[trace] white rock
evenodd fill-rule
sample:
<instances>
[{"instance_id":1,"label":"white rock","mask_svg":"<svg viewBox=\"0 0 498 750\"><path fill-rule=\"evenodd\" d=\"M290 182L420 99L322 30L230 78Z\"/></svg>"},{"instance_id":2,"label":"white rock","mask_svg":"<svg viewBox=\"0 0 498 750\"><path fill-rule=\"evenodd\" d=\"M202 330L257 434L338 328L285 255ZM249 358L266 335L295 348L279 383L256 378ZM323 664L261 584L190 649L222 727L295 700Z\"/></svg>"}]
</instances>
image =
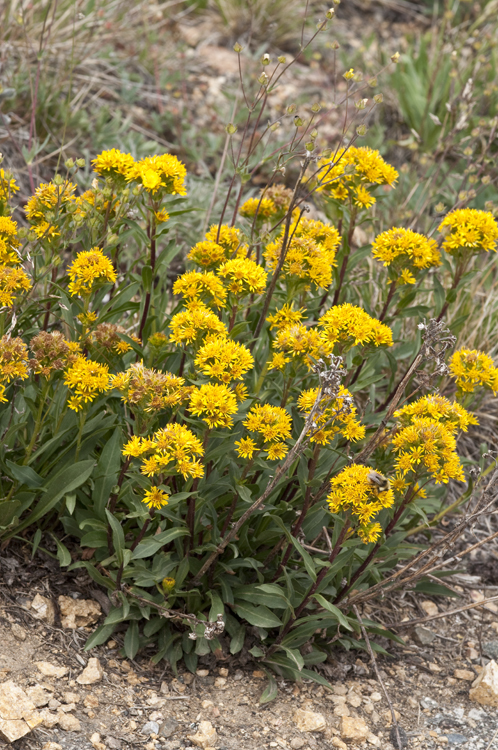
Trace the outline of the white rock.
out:
<instances>
[{"instance_id":1,"label":"white rock","mask_svg":"<svg viewBox=\"0 0 498 750\"><path fill-rule=\"evenodd\" d=\"M304 746L307 743L303 739L299 737L294 737L290 742L290 746L292 750L301 750Z\"/></svg>"},{"instance_id":2,"label":"white rock","mask_svg":"<svg viewBox=\"0 0 498 750\"><path fill-rule=\"evenodd\" d=\"M42 747L42 750L63 750L62 746L59 744L51 741L47 741Z\"/></svg>"},{"instance_id":3,"label":"white rock","mask_svg":"<svg viewBox=\"0 0 498 750\"><path fill-rule=\"evenodd\" d=\"M89 659L87 666L76 679L76 682L82 685L88 685L93 684L102 680L104 673L102 666L97 658L93 657Z\"/></svg>"},{"instance_id":4,"label":"white rock","mask_svg":"<svg viewBox=\"0 0 498 750\"><path fill-rule=\"evenodd\" d=\"M21 688L10 680L0 684L0 737L10 743L26 735L34 728L42 723L42 719L39 712L35 710L35 705Z\"/></svg>"},{"instance_id":5,"label":"white rock","mask_svg":"<svg viewBox=\"0 0 498 750\"><path fill-rule=\"evenodd\" d=\"M342 738L356 740L367 739L371 733L367 725L363 719L358 717L349 717L343 716L341 720L340 732Z\"/></svg>"},{"instance_id":6,"label":"white rock","mask_svg":"<svg viewBox=\"0 0 498 750\"><path fill-rule=\"evenodd\" d=\"M332 748L333 747L338 748L341 750L348 750L348 746L340 739L337 737L333 737L331 741Z\"/></svg>"},{"instance_id":7,"label":"white rock","mask_svg":"<svg viewBox=\"0 0 498 750\"><path fill-rule=\"evenodd\" d=\"M322 714L310 711L309 710L297 709L293 716L293 720L300 731L313 732L323 732L326 728L326 722L325 718Z\"/></svg>"},{"instance_id":8,"label":"white rock","mask_svg":"<svg viewBox=\"0 0 498 750\"><path fill-rule=\"evenodd\" d=\"M62 595L58 597L58 601L61 612L61 623L64 628L76 629L78 627L83 627L94 624L101 615L101 609L98 603L93 600L76 599Z\"/></svg>"},{"instance_id":9,"label":"white rock","mask_svg":"<svg viewBox=\"0 0 498 750\"><path fill-rule=\"evenodd\" d=\"M39 712L42 719L42 725L46 728L51 729L59 723L59 716L55 713L52 712L46 708L44 708Z\"/></svg>"},{"instance_id":10,"label":"white rock","mask_svg":"<svg viewBox=\"0 0 498 750\"><path fill-rule=\"evenodd\" d=\"M96 732L91 735L90 740L91 743L95 750L106 750L106 746L105 744L101 742L100 734Z\"/></svg>"},{"instance_id":11,"label":"white rock","mask_svg":"<svg viewBox=\"0 0 498 750\"><path fill-rule=\"evenodd\" d=\"M424 611L425 611L428 616L432 616L438 614L439 611L437 605L433 602L429 600L423 600L420 605Z\"/></svg>"},{"instance_id":12,"label":"white rock","mask_svg":"<svg viewBox=\"0 0 498 750\"><path fill-rule=\"evenodd\" d=\"M370 700L373 702L378 702L382 700L382 696L379 692L375 691L373 692L372 692L370 696Z\"/></svg>"},{"instance_id":13,"label":"white rock","mask_svg":"<svg viewBox=\"0 0 498 750\"><path fill-rule=\"evenodd\" d=\"M198 730L195 735L187 736L187 739L191 741L195 746L203 748L203 750L207 750L207 748L214 746L217 740L217 733L210 721L201 721L198 726Z\"/></svg>"},{"instance_id":14,"label":"white rock","mask_svg":"<svg viewBox=\"0 0 498 750\"><path fill-rule=\"evenodd\" d=\"M482 705L498 706L498 664L492 659L484 668L472 685L469 694L470 699Z\"/></svg>"},{"instance_id":15,"label":"white rock","mask_svg":"<svg viewBox=\"0 0 498 750\"><path fill-rule=\"evenodd\" d=\"M353 692L352 691L349 695L348 693L347 700L348 704L355 708L358 708L362 703L362 698L357 694Z\"/></svg>"},{"instance_id":16,"label":"white rock","mask_svg":"<svg viewBox=\"0 0 498 750\"><path fill-rule=\"evenodd\" d=\"M42 620L48 624L53 625L55 621L55 609L51 600L38 594L37 593L31 604L31 609L34 610L33 617L36 619Z\"/></svg>"},{"instance_id":17,"label":"white rock","mask_svg":"<svg viewBox=\"0 0 498 750\"><path fill-rule=\"evenodd\" d=\"M11 631L14 636L15 637L19 640L24 641L26 638L26 631L17 623L12 623L11 626Z\"/></svg>"},{"instance_id":18,"label":"white rock","mask_svg":"<svg viewBox=\"0 0 498 750\"><path fill-rule=\"evenodd\" d=\"M220 689L225 689L227 684L227 679L222 677L217 677L214 682L214 687Z\"/></svg>"},{"instance_id":19,"label":"white rock","mask_svg":"<svg viewBox=\"0 0 498 750\"><path fill-rule=\"evenodd\" d=\"M79 720L75 717L68 713L61 712L57 714L58 718L59 726L65 731L81 731L81 725Z\"/></svg>"},{"instance_id":20,"label":"white rock","mask_svg":"<svg viewBox=\"0 0 498 750\"><path fill-rule=\"evenodd\" d=\"M64 676L68 673L69 669L65 667L60 667L45 661L41 661L39 662L35 662L35 664L38 669L43 675L47 677L60 678Z\"/></svg>"},{"instance_id":21,"label":"white rock","mask_svg":"<svg viewBox=\"0 0 498 750\"><path fill-rule=\"evenodd\" d=\"M37 684L27 688L26 693L28 697L34 705L36 707L42 707L47 705L52 698L54 694L47 692L41 685Z\"/></svg>"}]
</instances>

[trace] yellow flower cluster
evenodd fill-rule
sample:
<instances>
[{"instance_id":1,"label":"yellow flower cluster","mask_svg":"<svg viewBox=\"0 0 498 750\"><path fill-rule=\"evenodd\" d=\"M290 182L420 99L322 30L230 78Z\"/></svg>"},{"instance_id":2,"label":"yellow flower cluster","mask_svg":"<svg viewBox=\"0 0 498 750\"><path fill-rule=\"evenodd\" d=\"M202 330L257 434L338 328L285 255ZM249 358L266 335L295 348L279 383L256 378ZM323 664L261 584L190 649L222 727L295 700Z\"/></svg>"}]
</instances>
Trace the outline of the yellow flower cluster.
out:
<instances>
[{"instance_id":1,"label":"yellow flower cluster","mask_svg":"<svg viewBox=\"0 0 498 750\"><path fill-rule=\"evenodd\" d=\"M227 293L222 281L212 272L205 272L191 271L183 274L176 280L173 286L173 293L184 297L189 301L203 302L218 308L224 307L226 303Z\"/></svg>"},{"instance_id":2,"label":"yellow flower cluster","mask_svg":"<svg viewBox=\"0 0 498 750\"><path fill-rule=\"evenodd\" d=\"M267 274L263 268L254 261L248 258L235 258L227 261L220 266L218 273L220 277L226 280L228 292L238 297L244 296L250 294L261 294L265 291L266 285Z\"/></svg>"},{"instance_id":3,"label":"yellow flower cluster","mask_svg":"<svg viewBox=\"0 0 498 750\"><path fill-rule=\"evenodd\" d=\"M418 477L426 472L433 476L435 483L446 483L451 479L465 481L463 469L456 451L455 425L450 422L445 424L426 417L413 417L410 424L402 428L394 437L391 444L398 453L395 465L397 471L404 477L411 471Z\"/></svg>"},{"instance_id":4,"label":"yellow flower cluster","mask_svg":"<svg viewBox=\"0 0 498 750\"><path fill-rule=\"evenodd\" d=\"M200 386L193 391L190 397L189 410L192 414L199 417L207 424L209 428L227 427L231 427L233 423L232 415L237 412L237 399L234 393L228 386L223 383L217 384L208 383Z\"/></svg>"},{"instance_id":5,"label":"yellow flower cluster","mask_svg":"<svg viewBox=\"0 0 498 750\"><path fill-rule=\"evenodd\" d=\"M68 407L77 412L82 410L84 404L92 402L99 394L108 390L109 384L109 374L107 365L103 365L80 356L76 360L66 372L64 382L73 392L68 402Z\"/></svg>"},{"instance_id":6,"label":"yellow flower cluster","mask_svg":"<svg viewBox=\"0 0 498 750\"><path fill-rule=\"evenodd\" d=\"M90 250L78 253L76 258L68 269L68 273L70 280L69 291L72 296L78 295L87 296L105 283L114 283L117 278L116 273L109 258L103 254L102 250L98 247L95 247Z\"/></svg>"},{"instance_id":7,"label":"yellow flower cluster","mask_svg":"<svg viewBox=\"0 0 498 750\"><path fill-rule=\"evenodd\" d=\"M105 177L121 177L126 178L130 170L135 164L134 159L129 153L124 153L114 148L109 150L105 150L92 161L94 171L98 174Z\"/></svg>"},{"instance_id":8,"label":"yellow flower cluster","mask_svg":"<svg viewBox=\"0 0 498 750\"><path fill-rule=\"evenodd\" d=\"M5 391L5 384L17 378L24 379L28 378L28 370L26 364L28 352L26 346L20 338L14 338L4 335L0 340L0 402L6 402Z\"/></svg>"},{"instance_id":9,"label":"yellow flower cluster","mask_svg":"<svg viewBox=\"0 0 498 750\"><path fill-rule=\"evenodd\" d=\"M151 438L146 438L135 436L125 445L122 452L124 456L142 458L141 473L147 476L182 474L184 478L193 477L201 477L205 470L196 457L204 455L204 450L200 441L189 428L174 422L155 432Z\"/></svg>"},{"instance_id":10,"label":"yellow flower cluster","mask_svg":"<svg viewBox=\"0 0 498 750\"><path fill-rule=\"evenodd\" d=\"M290 438L292 423L290 415L284 408L267 404L254 406L250 409L243 424L250 432L255 433L256 439L245 437L236 442L238 456L250 459L255 451L266 451L268 460L282 459L286 454L289 448L284 441Z\"/></svg>"},{"instance_id":11,"label":"yellow flower cluster","mask_svg":"<svg viewBox=\"0 0 498 750\"><path fill-rule=\"evenodd\" d=\"M219 225L212 225L206 234L205 239L209 241L214 241L225 249L227 259L232 256L241 254L245 256L247 252L247 247L242 245L241 230L235 227L226 225L217 226Z\"/></svg>"},{"instance_id":12,"label":"yellow flower cluster","mask_svg":"<svg viewBox=\"0 0 498 750\"><path fill-rule=\"evenodd\" d=\"M264 197L262 198L250 198L244 202L244 203L240 208L239 213L246 218L254 218L257 213L257 218L260 222L266 220L274 216L277 212L277 208L274 202L271 198Z\"/></svg>"},{"instance_id":13,"label":"yellow flower cluster","mask_svg":"<svg viewBox=\"0 0 498 750\"><path fill-rule=\"evenodd\" d=\"M411 424L414 418L426 418L443 424L450 430L455 431L459 429L466 432L469 426L478 424L477 419L459 404L437 394L431 394L422 397L394 412L394 416L401 425Z\"/></svg>"},{"instance_id":14,"label":"yellow flower cluster","mask_svg":"<svg viewBox=\"0 0 498 750\"><path fill-rule=\"evenodd\" d=\"M196 303L188 306L183 310L173 316L170 323L170 340L177 344L191 344L197 346L204 341L204 338L210 335L229 335L225 325L217 316L213 311L201 303Z\"/></svg>"},{"instance_id":15,"label":"yellow flower cluster","mask_svg":"<svg viewBox=\"0 0 498 750\"><path fill-rule=\"evenodd\" d=\"M198 265L206 269L215 268L226 259L226 253L225 248L213 241L209 240L204 240L197 243L190 251L187 256L188 259L193 261Z\"/></svg>"},{"instance_id":16,"label":"yellow flower cluster","mask_svg":"<svg viewBox=\"0 0 498 750\"><path fill-rule=\"evenodd\" d=\"M243 245L241 242L240 230L234 227L230 227L226 225L221 225L218 233L218 225L213 225L205 236L205 239L199 242L192 248L187 257L198 265L206 269L215 269L222 263L234 257L243 258L247 256L247 245Z\"/></svg>"},{"instance_id":17,"label":"yellow flower cluster","mask_svg":"<svg viewBox=\"0 0 498 750\"><path fill-rule=\"evenodd\" d=\"M270 369L284 369L286 365L291 362L296 365L305 364L309 370L313 367L314 361L329 353L329 348L322 339L319 331L315 328L308 327L300 322L280 329L277 334L273 347L275 351L269 365Z\"/></svg>"},{"instance_id":18,"label":"yellow flower cluster","mask_svg":"<svg viewBox=\"0 0 498 750\"><path fill-rule=\"evenodd\" d=\"M416 280L415 275L419 270L441 265L441 257L435 240L429 239L424 236L409 229L395 227L378 235L372 244L373 257L382 262L385 267L391 267L396 279L402 284L414 284Z\"/></svg>"},{"instance_id":19,"label":"yellow flower cluster","mask_svg":"<svg viewBox=\"0 0 498 750\"><path fill-rule=\"evenodd\" d=\"M218 337L209 339L198 351L195 361L196 367L206 376L222 382L228 384L235 380L240 380L244 374L253 368L254 360L249 350L242 344L224 337Z\"/></svg>"},{"instance_id":20,"label":"yellow flower cluster","mask_svg":"<svg viewBox=\"0 0 498 750\"><path fill-rule=\"evenodd\" d=\"M455 380L459 390L466 394L472 392L477 388L481 386L489 388L496 394L498 391L498 369L494 365L492 358L488 355L481 351L462 348L454 353L449 362L449 368L452 376Z\"/></svg>"},{"instance_id":21,"label":"yellow flower cluster","mask_svg":"<svg viewBox=\"0 0 498 750\"><path fill-rule=\"evenodd\" d=\"M60 185L53 183L41 183L25 207L26 215L38 238L47 239L48 243L61 233L58 231L58 223L55 221L56 217L64 214L69 205L73 204L75 199L73 195L76 187L73 183L66 181Z\"/></svg>"},{"instance_id":22,"label":"yellow flower cluster","mask_svg":"<svg viewBox=\"0 0 498 750\"><path fill-rule=\"evenodd\" d=\"M168 194L186 195L186 188L184 183L186 176L186 168L176 157L170 154L164 154L162 155L152 156L146 157L137 162L134 162L129 168L126 175L127 181L136 181L141 184L146 191L154 195L160 190Z\"/></svg>"},{"instance_id":23,"label":"yellow flower cluster","mask_svg":"<svg viewBox=\"0 0 498 750\"><path fill-rule=\"evenodd\" d=\"M35 374L48 378L53 371L60 371L64 369L75 362L79 355L80 351L80 345L76 342L67 341L59 331L54 331L50 333L45 331L39 331L41 332L30 340L30 349L32 353L32 357L29 361L29 366Z\"/></svg>"},{"instance_id":24,"label":"yellow flower cluster","mask_svg":"<svg viewBox=\"0 0 498 750\"><path fill-rule=\"evenodd\" d=\"M320 221L302 219L298 223L294 222L290 227L289 232L291 239L285 258L282 270L283 277L292 280L303 282L306 289L313 283L317 288L324 288L330 286L332 282L332 269L336 264L336 249L340 242L340 236L335 227L326 225ZM266 246L264 256L271 271L277 266L281 256L285 229L283 227L280 236L275 240Z\"/></svg>"},{"instance_id":25,"label":"yellow flower cluster","mask_svg":"<svg viewBox=\"0 0 498 750\"><path fill-rule=\"evenodd\" d=\"M321 338L331 347L337 343L349 348L354 345L392 346L393 342L391 329L386 325L371 317L361 308L348 303L330 308L319 320L319 325L321 329Z\"/></svg>"},{"instance_id":26,"label":"yellow flower cluster","mask_svg":"<svg viewBox=\"0 0 498 750\"><path fill-rule=\"evenodd\" d=\"M365 427L357 420L357 411L351 393L341 385L337 397L332 402L325 395L320 402L320 408L315 420L317 427L308 433L311 437L310 441L322 446L331 442L337 434L341 434L349 441L356 441L362 439L365 435ZM298 405L307 415L311 412L319 391L318 387L302 392L298 400Z\"/></svg>"},{"instance_id":27,"label":"yellow flower cluster","mask_svg":"<svg viewBox=\"0 0 498 750\"><path fill-rule=\"evenodd\" d=\"M276 329L281 330L290 326L300 323L303 317L304 308L294 310L292 303L290 304L285 304L280 308L277 309L273 315L268 316L267 320L270 324L270 330Z\"/></svg>"},{"instance_id":28,"label":"yellow flower cluster","mask_svg":"<svg viewBox=\"0 0 498 750\"><path fill-rule=\"evenodd\" d=\"M341 202L349 201L359 207L370 207L377 199L366 189L365 184L380 185L386 184L392 186L399 176L397 170L391 165L385 162L378 151L367 147L359 147L351 146L337 153L334 157L320 160L318 164L319 170L317 177L317 190L326 194Z\"/></svg>"},{"instance_id":29,"label":"yellow flower cluster","mask_svg":"<svg viewBox=\"0 0 498 750\"><path fill-rule=\"evenodd\" d=\"M135 362L127 370L111 377L111 387L116 389L120 392L122 400L133 407L147 413L156 413L166 408L178 406L188 399L193 388L185 386L185 380L168 372L162 372L144 367L143 362Z\"/></svg>"},{"instance_id":30,"label":"yellow flower cluster","mask_svg":"<svg viewBox=\"0 0 498 750\"><path fill-rule=\"evenodd\" d=\"M359 464L351 464L338 473L331 481L331 491L327 499L329 507L331 513L336 514L342 511L354 516L359 524L356 531L364 543L377 541L383 531L380 524L372 521L379 511L392 506L394 502L394 494L391 488L381 492L376 484L370 478L372 471L370 467Z\"/></svg>"},{"instance_id":31,"label":"yellow flower cluster","mask_svg":"<svg viewBox=\"0 0 498 750\"><path fill-rule=\"evenodd\" d=\"M23 269L19 267L21 260L18 249L20 245L17 235L17 223L13 221L8 217L0 216L0 306L11 307L14 303L16 295L20 292L29 290L31 286L31 282Z\"/></svg>"},{"instance_id":32,"label":"yellow flower cluster","mask_svg":"<svg viewBox=\"0 0 498 750\"><path fill-rule=\"evenodd\" d=\"M6 171L2 168L0 168L0 203L6 203L10 199L13 194L19 190L19 187L16 182L12 175L9 171Z\"/></svg>"},{"instance_id":33,"label":"yellow flower cluster","mask_svg":"<svg viewBox=\"0 0 498 750\"><path fill-rule=\"evenodd\" d=\"M447 215L438 227L438 231L443 232L445 238L442 246L445 251L451 254L460 251L478 252L482 250L487 251L491 250L496 251L496 245L498 238L498 225L491 212L467 208L462 208L451 212Z\"/></svg>"}]
</instances>

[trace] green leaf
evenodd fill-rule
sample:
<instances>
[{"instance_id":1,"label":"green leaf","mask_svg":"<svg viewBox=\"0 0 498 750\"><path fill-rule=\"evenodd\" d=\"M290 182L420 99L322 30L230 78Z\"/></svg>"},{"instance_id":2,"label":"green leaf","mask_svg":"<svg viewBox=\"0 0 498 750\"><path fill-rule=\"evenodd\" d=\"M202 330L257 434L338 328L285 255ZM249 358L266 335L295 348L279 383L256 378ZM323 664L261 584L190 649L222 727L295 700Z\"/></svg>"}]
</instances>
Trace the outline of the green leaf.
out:
<instances>
[{"instance_id":1,"label":"green leaf","mask_svg":"<svg viewBox=\"0 0 498 750\"><path fill-rule=\"evenodd\" d=\"M125 545L125 539L123 530L121 524L115 516L111 512L106 509L106 515L112 531L112 537L114 549L119 564L123 564Z\"/></svg>"},{"instance_id":2,"label":"green leaf","mask_svg":"<svg viewBox=\"0 0 498 750\"><path fill-rule=\"evenodd\" d=\"M84 646L84 650L87 651L96 646L100 645L104 643L109 639L112 634L114 630L115 625L102 625L89 637Z\"/></svg>"},{"instance_id":3,"label":"green leaf","mask_svg":"<svg viewBox=\"0 0 498 750\"><path fill-rule=\"evenodd\" d=\"M124 639L124 649L126 656L130 659L134 659L138 651L139 647L139 630L138 623L135 621L129 624L129 626Z\"/></svg>"},{"instance_id":4,"label":"green leaf","mask_svg":"<svg viewBox=\"0 0 498 750\"><path fill-rule=\"evenodd\" d=\"M259 606L253 606L247 603L241 604L237 603L233 605L238 615L246 620L249 624L260 627L267 628L278 627L282 625L281 620L267 607L263 605Z\"/></svg>"},{"instance_id":5,"label":"green leaf","mask_svg":"<svg viewBox=\"0 0 498 750\"><path fill-rule=\"evenodd\" d=\"M293 661L297 669L301 672L304 667L304 660L300 652L296 649L289 648L284 646L281 646L291 661Z\"/></svg>"},{"instance_id":6,"label":"green leaf","mask_svg":"<svg viewBox=\"0 0 498 750\"><path fill-rule=\"evenodd\" d=\"M270 702L276 698L278 692L277 683L275 678L273 674L267 670L264 670L267 676L268 680L268 684L261 696L259 700L259 704L264 704Z\"/></svg>"},{"instance_id":7,"label":"green leaf","mask_svg":"<svg viewBox=\"0 0 498 750\"><path fill-rule=\"evenodd\" d=\"M174 539L189 534L188 528L172 528L154 536L146 539L139 544L137 546L132 555L132 559L142 559L153 555L162 547Z\"/></svg>"},{"instance_id":8,"label":"green leaf","mask_svg":"<svg viewBox=\"0 0 498 750\"><path fill-rule=\"evenodd\" d=\"M21 508L21 502L18 500L13 500L0 503L0 528L6 528L11 524L20 508ZM16 526L16 533L20 526Z\"/></svg>"},{"instance_id":9,"label":"green leaf","mask_svg":"<svg viewBox=\"0 0 498 750\"><path fill-rule=\"evenodd\" d=\"M294 546L301 556L303 560L306 570L308 574L313 581L316 581L316 573L314 564L313 560L309 554L293 536L291 539Z\"/></svg>"},{"instance_id":10,"label":"green leaf","mask_svg":"<svg viewBox=\"0 0 498 750\"><path fill-rule=\"evenodd\" d=\"M51 533L51 535L55 542L57 547L57 557L62 568L69 565L72 561L71 555L69 551L62 542L59 541L55 534Z\"/></svg>"},{"instance_id":11,"label":"green leaf","mask_svg":"<svg viewBox=\"0 0 498 750\"><path fill-rule=\"evenodd\" d=\"M241 624L235 634L231 639L230 644L230 652L232 655L236 654L242 650L244 643L246 631L245 626Z\"/></svg>"},{"instance_id":12,"label":"green leaf","mask_svg":"<svg viewBox=\"0 0 498 750\"><path fill-rule=\"evenodd\" d=\"M342 626L348 630L353 630L353 628L343 613L335 606L329 602L327 600L323 595L319 594L315 594L314 599L324 608L335 616L337 620Z\"/></svg>"},{"instance_id":13,"label":"green leaf","mask_svg":"<svg viewBox=\"0 0 498 750\"><path fill-rule=\"evenodd\" d=\"M31 488L38 488L42 486L45 480L29 466L20 466L7 459L6 463L13 477L19 482L26 485Z\"/></svg>"},{"instance_id":14,"label":"green leaf","mask_svg":"<svg viewBox=\"0 0 498 750\"><path fill-rule=\"evenodd\" d=\"M38 528L35 533L33 540L32 559L34 558L42 537L42 529Z\"/></svg>"},{"instance_id":15,"label":"green leaf","mask_svg":"<svg viewBox=\"0 0 498 750\"><path fill-rule=\"evenodd\" d=\"M46 484L46 492L36 506L34 511L20 524L16 527L16 533L20 532L45 515L52 510L62 497L76 489L86 482L92 473L95 465L94 460L85 460L64 468L62 471L54 475Z\"/></svg>"}]
</instances>

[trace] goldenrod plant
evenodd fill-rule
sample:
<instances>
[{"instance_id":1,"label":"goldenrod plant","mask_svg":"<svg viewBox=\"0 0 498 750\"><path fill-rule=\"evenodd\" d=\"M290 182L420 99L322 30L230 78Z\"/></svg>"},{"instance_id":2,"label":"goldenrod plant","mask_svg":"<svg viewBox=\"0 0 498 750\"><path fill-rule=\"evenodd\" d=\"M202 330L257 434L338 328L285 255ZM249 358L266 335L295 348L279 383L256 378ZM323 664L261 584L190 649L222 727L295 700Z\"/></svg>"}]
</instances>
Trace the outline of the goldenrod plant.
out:
<instances>
[{"instance_id":1,"label":"goldenrod plant","mask_svg":"<svg viewBox=\"0 0 498 750\"><path fill-rule=\"evenodd\" d=\"M88 642L88 648L106 641L120 623L128 623L123 648L130 659L143 647L175 667L181 658L193 672L200 657L212 651L238 654L250 633L250 652L268 671L270 683L261 700L275 697L273 673L327 683L319 668L334 643L362 648L361 628L349 599L386 579L397 564L421 551L421 541L409 535L465 505L471 488L466 463L458 454L458 436L478 423L471 410L483 389L498 391L497 369L488 353L459 346L445 318L483 259L496 251L498 226L492 212L456 203L427 236L405 226L377 227L376 207L397 190L399 171L375 149L360 143L368 114L382 99L369 100L361 77L351 68L344 73L345 132L337 145L320 145L320 102L314 102L306 119L289 107L284 115L284 142L271 142L277 122L260 129L263 107L289 64L264 54L255 92L243 89L248 113L242 133L230 122L226 135L233 173L219 217L210 220L186 254L169 234L172 219L189 215L188 174L180 159L167 153L140 158L113 148L94 156L91 188L80 191L77 177L86 160L70 158L50 182L40 184L24 206L17 202L17 181L5 166L0 173L0 322L1 538L16 538L54 555L69 570L82 568L110 593L114 607ZM271 149L274 168L266 186L256 192L249 182ZM184 271L172 278L168 264L180 255ZM357 229L371 227L372 240L360 246ZM394 639L386 629L364 618L364 627ZM321 32L333 16L332 9L318 26Z\"/></svg>"}]
</instances>

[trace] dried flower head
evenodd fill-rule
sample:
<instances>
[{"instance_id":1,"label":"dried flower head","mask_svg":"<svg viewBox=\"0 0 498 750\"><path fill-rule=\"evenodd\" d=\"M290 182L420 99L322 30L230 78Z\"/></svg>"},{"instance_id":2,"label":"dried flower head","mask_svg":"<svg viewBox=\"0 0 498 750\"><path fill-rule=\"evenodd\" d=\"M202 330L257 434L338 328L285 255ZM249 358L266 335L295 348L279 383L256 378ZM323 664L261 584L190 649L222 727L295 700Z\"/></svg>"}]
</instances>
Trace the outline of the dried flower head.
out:
<instances>
[{"instance_id":1,"label":"dried flower head","mask_svg":"<svg viewBox=\"0 0 498 750\"><path fill-rule=\"evenodd\" d=\"M41 332L31 339L29 347L32 353L32 357L29 361L29 367L33 370L35 374L48 378L53 371L60 371L64 369L75 362L80 353L80 347L78 343L67 341L62 334L58 331L49 332L45 331L39 331Z\"/></svg>"},{"instance_id":2,"label":"dried flower head","mask_svg":"<svg viewBox=\"0 0 498 750\"><path fill-rule=\"evenodd\" d=\"M131 405L134 410L140 410L147 413L155 413L166 408L175 407L186 401L193 389L185 386L185 380L168 372L162 372L144 367L143 362L137 362L130 365L127 370L111 377L111 387L119 391L124 402Z\"/></svg>"}]
</instances>

